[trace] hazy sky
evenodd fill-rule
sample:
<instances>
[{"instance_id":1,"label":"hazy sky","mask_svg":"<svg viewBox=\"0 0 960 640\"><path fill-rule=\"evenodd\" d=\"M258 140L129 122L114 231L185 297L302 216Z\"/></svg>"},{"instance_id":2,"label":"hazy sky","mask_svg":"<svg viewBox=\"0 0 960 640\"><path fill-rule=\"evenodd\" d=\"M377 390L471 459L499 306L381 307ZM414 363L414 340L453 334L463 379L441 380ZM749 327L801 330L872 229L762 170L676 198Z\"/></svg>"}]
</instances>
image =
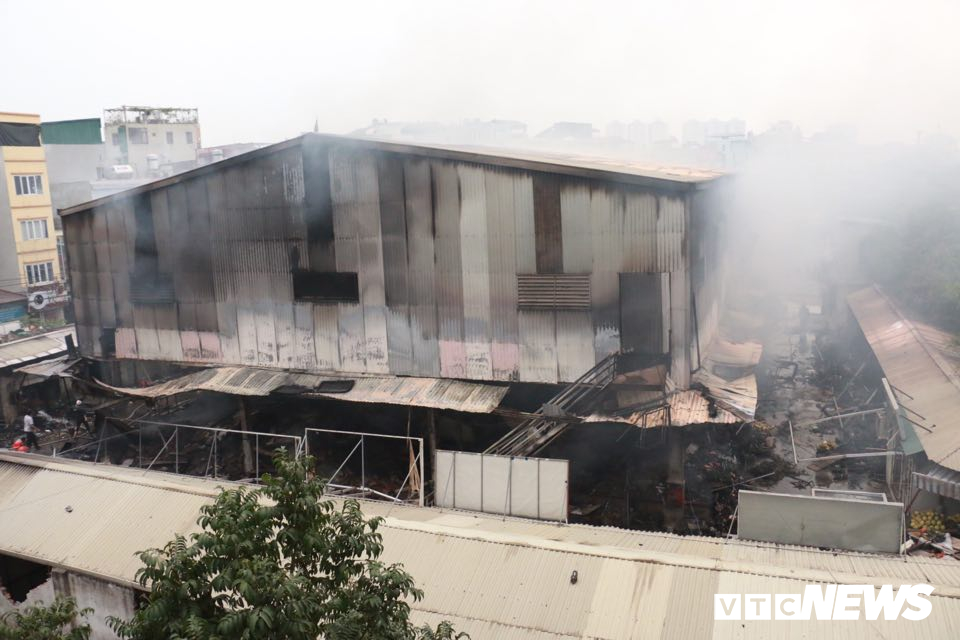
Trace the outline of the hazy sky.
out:
<instances>
[{"instance_id":1,"label":"hazy sky","mask_svg":"<svg viewBox=\"0 0 960 640\"><path fill-rule=\"evenodd\" d=\"M885 1L670 0L625 2L365 1L316 2L179 0L106 2L77 0L0 0L0 110L37 112L49 120L99 116L103 108L128 104L199 107L204 144L278 140L312 129L316 117L323 131L344 132L366 125L373 118L452 121L468 118L507 118L527 121L533 133L558 120L590 121L602 129L609 120L664 119L678 132L683 120L740 117L756 132L779 120L791 120L808 133L835 123L855 124L862 140L913 140L919 131L960 135L960 2L952 0Z\"/></svg>"}]
</instances>

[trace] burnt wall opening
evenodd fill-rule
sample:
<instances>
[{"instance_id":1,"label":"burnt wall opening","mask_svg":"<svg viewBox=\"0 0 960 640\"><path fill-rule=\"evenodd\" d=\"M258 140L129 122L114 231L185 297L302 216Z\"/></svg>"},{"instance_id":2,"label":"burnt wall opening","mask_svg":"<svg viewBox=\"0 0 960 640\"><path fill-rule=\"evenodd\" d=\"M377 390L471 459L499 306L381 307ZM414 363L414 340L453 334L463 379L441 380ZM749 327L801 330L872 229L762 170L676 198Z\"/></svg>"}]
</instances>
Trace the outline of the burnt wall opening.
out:
<instances>
[{"instance_id":1,"label":"burnt wall opening","mask_svg":"<svg viewBox=\"0 0 960 640\"><path fill-rule=\"evenodd\" d=\"M29 592L47 582L51 575L51 567L5 554L0 554L0 585L15 603L21 603L25 601Z\"/></svg>"}]
</instances>

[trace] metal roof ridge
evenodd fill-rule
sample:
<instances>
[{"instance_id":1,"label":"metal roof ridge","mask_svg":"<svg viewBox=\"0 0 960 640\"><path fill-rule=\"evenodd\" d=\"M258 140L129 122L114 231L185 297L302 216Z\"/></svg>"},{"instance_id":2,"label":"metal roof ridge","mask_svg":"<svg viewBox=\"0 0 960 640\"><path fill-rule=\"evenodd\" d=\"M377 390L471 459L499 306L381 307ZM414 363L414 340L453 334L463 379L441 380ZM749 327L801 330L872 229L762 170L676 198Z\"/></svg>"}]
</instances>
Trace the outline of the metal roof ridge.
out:
<instances>
[{"instance_id":1,"label":"metal roof ridge","mask_svg":"<svg viewBox=\"0 0 960 640\"><path fill-rule=\"evenodd\" d=\"M865 576L854 573L839 573L827 570L802 567L791 567L749 562L735 561L685 554L635 549L606 545L589 545L577 542L553 540L525 534L492 532L484 529L469 529L427 522L405 520L388 515L383 526L396 529L429 533L469 540L498 544L502 544L596 557L668 566L723 572L730 572L769 577L843 584L871 584L881 586L889 582L889 576ZM950 585L934 585L939 596L960 599L960 586ZM897 561L899 557L880 555L883 560Z\"/></svg>"},{"instance_id":2,"label":"metal roof ridge","mask_svg":"<svg viewBox=\"0 0 960 640\"><path fill-rule=\"evenodd\" d=\"M213 480L206 478L169 474L164 472L127 467L116 467L116 465L102 466L97 463L59 458L33 453L13 453L5 449L0 451L0 462L4 462L33 467L48 471L70 474L176 492L200 496L216 497L220 493L221 485L236 486L248 486L228 480ZM210 488L194 486L186 482L172 478L183 478L217 484ZM174 476L170 479L156 478L157 474ZM130 472L117 472L117 469L130 469Z\"/></svg>"}]
</instances>

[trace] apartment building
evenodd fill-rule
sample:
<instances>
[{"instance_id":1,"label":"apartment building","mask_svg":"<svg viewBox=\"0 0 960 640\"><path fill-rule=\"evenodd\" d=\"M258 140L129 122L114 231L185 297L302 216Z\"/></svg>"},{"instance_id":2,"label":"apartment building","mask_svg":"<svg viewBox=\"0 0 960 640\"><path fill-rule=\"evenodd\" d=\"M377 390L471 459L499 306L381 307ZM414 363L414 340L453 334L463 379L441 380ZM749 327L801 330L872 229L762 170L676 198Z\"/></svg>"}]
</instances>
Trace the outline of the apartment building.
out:
<instances>
[{"instance_id":1,"label":"apartment building","mask_svg":"<svg viewBox=\"0 0 960 640\"><path fill-rule=\"evenodd\" d=\"M32 291L52 288L61 282L61 264L62 246L58 249L58 235L55 227L44 148L41 144L40 116L35 114L0 112L0 213L0 288L10 291Z\"/></svg>"}]
</instances>

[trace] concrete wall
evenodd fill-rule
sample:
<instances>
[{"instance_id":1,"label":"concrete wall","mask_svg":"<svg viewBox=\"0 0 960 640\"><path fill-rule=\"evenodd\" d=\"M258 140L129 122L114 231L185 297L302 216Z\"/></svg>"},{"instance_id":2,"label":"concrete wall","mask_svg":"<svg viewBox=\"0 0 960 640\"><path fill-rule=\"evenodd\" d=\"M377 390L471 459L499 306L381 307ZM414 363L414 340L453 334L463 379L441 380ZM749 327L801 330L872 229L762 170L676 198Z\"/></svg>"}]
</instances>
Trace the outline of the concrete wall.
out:
<instances>
[{"instance_id":1,"label":"concrete wall","mask_svg":"<svg viewBox=\"0 0 960 640\"><path fill-rule=\"evenodd\" d=\"M739 497L738 538L807 546L874 552L898 553L903 539L903 503L868 502L857 500L756 492L740 490Z\"/></svg>"},{"instance_id":2,"label":"concrete wall","mask_svg":"<svg viewBox=\"0 0 960 640\"><path fill-rule=\"evenodd\" d=\"M23 603L17 603L0 594L0 615L18 608L40 605L49 605L58 597L74 597L79 609L91 608L95 611L85 619L91 628L91 640L117 640L118 636L109 628L106 619L111 616L129 619L133 616L135 609L135 591L131 588L117 585L83 575L54 570L47 581L30 591Z\"/></svg>"}]
</instances>

